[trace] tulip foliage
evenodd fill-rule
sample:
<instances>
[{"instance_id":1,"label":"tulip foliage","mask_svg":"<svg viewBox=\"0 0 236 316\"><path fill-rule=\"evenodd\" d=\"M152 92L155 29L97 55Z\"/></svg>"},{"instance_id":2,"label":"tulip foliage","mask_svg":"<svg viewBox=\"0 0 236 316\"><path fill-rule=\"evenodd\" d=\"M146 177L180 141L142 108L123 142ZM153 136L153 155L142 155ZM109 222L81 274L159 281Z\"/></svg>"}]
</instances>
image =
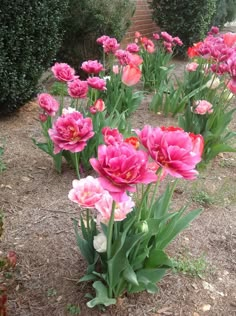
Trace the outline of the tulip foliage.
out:
<instances>
[{"instance_id":1,"label":"tulip foliage","mask_svg":"<svg viewBox=\"0 0 236 316\"><path fill-rule=\"evenodd\" d=\"M177 211L170 208L170 204L176 183L170 187L168 184L163 194L157 196L158 188L164 178L168 174L175 178L195 179L198 173L195 168L200 161L203 148L203 140L201 135L188 134L178 127L169 127L153 128L147 125L141 130L135 130L138 137L136 142L124 141L118 131L111 137L104 136L105 144L99 146L98 157L90 159L91 165L98 174L98 178L89 177L79 180L73 180L73 187L69 193L69 199L81 207L86 209L86 218L80 216L81 234L78 230L78 221L74 221L77 243L88 265L87 272L79 281L93 281L95 295L86 305L91 308L97 305L107 305L115 304L117 299L126 293L133 293L147 290L150 294L158 291L157 284L173 264L164 250L169 243L200 214L201 210L197 209L185 214L185 206ZM137 148L137 142L143 145L144 150ZM95 213L89 211L95 208Z\"/></svg>"}]
</instances>

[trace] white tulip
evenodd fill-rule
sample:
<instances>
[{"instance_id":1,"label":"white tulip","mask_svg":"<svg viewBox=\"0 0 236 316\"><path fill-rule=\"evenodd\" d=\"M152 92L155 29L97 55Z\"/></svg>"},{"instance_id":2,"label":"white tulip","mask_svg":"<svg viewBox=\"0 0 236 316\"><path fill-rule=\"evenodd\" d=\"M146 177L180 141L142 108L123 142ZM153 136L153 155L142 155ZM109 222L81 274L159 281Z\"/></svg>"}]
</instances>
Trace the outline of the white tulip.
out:
<instances>
[{"instance_id":1,"label":"white tulip","mask_svg":"<svg viewBox=\"0 0 236 316\"><path fill-rule=\"evenodd\" d=\"M214 90L215 89L220 85L220 81L218 77L214 77L210 79L206 84L207 87Z\"/></svg>"},{"instance_id":2,"label":"white tulip","mask_svg":"<svg viewBox=\"0 0 236 316\"><path fill-rule=\"evenodd\" d=\"M96 251L100 253L102 253L106 252L107 248L107 240L106 236L102 233L100 233L96 236L94 236L93 243L93 245Z\"/></svg>"}]
</instances>

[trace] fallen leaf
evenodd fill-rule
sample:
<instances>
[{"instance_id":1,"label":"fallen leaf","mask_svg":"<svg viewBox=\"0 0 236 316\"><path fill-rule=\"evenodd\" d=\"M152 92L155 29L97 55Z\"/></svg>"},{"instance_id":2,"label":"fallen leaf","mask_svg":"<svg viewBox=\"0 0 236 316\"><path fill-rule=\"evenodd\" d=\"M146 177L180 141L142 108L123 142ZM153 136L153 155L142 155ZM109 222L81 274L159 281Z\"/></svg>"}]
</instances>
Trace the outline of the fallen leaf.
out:
<instances>
[{"instance_id":1,"label":"fallen leaf","mask_svg":"<svg viewBox=\"0 0 236 316\"><path fill-rule=\"evenodd\" d=\"M30 181L30 178L26 176L22 176L24 177L21 177L22 181L26 182Z\"/></svg>"}]
</instances>

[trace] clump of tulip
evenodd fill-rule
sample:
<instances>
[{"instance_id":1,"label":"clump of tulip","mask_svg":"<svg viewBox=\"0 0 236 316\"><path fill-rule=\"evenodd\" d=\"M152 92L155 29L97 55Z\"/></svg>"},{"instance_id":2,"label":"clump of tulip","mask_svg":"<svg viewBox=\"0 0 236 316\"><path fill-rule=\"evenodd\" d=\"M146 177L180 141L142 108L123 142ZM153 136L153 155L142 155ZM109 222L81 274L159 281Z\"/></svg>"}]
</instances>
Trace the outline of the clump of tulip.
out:
<instances>
[{"instance_id":1,"label":"clump of tulip","mask_svg":"<svg viewBox=\"0 0 236 316\"><path fill-rule=\"evenodd\" d=\"M88 265L87 271L80 281L92 281L95 292L92 299L86 304L91 308L97 305L107 305L115 304L121 295L147 290L150 294L158 291L157 283L171 266L172 262L164 251L165 247L202 211L196 210L184 215L185 208L170 212L170 202L177 181L172 186L168 185L163 194L158 194L158 188L162 181L167 175L188 180L194 180L198 174L196 167L201 160L204 145L202 136L188 133L177 127L156 127L146 126L141 130L135 130L137 136L124 139L117 129L103 128L104 143L98 147L98 157L90 159L92 167L99 174L97 178L89 176L80 180L74 180L69 195L70 200L86 210L86 217L80 216L81 234L78 229L78 221L74 219L74 224L78 246Z\"/></svg>"}]
</instances>

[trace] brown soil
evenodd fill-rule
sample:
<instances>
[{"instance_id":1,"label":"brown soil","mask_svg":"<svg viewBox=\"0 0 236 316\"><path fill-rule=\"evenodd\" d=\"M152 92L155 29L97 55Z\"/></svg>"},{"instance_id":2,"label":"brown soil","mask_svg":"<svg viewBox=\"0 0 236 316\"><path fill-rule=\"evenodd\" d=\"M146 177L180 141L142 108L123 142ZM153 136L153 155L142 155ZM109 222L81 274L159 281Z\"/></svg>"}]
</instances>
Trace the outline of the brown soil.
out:
<instances>
[{"instance_id":1,"label":"brown soil","mask_svg":"<svg viewBox=\"0 0 236 316\"><path fill-rule=\"evenodd\" d=\"M125 297L115 307L111 307L104 311L87 309L85 294L92 291L89 285L77 284L77 280L84 274L86 266L76 246L72 222L72 218L79 218L80 211L67 197L72 181L76 177L75 172L64 165L62 175L57 174L49 157L33 145L31 137L38 139L42 136L38 120L38 106L33 102L26 105L13 115L0 120L1 137L6 143L4 158L7 168L0 176L0 195L1 207L5 215L5 228L1 246L1 251L15 250L18 256L18 263L9 293L8 309L11 316L66 316L73 315L67 312L67 304L80 306L82 316L110 315L125 316L189 315L230 316L236 315L236 178L236 154L225 154L217 157L207 169L201 172L198 181L180 181L174 196L173 205L189 205L189 209L196 208L203 204L204 210L200 217L193 222L190 229L186 230L168 249L170 257L198 258L203 255L207 264L207 270L201 277L193 277L188 274L169 272L160 283L160 292L155 295L144 293ZM148 112L148 96L132 118L132 127L141 127L147 123L153 126L176 124L176 119L168 118ZM210 199L200 197L206 192ZM236 121L231 127L236 132Z\"/></svg>"}]
</instances>

